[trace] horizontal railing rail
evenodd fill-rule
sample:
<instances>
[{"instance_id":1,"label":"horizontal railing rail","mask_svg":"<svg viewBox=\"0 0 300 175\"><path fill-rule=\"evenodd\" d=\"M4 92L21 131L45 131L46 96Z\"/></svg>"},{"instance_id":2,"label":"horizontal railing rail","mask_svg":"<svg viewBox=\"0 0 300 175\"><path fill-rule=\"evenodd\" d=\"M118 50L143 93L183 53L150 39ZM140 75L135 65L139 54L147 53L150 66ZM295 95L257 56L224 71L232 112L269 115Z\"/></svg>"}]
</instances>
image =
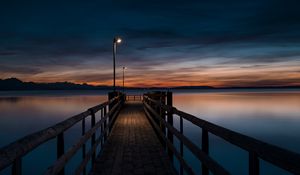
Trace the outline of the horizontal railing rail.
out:
<instances>
[{"instance_id":1,"label":"horizontal railing rail","mask_svg":"<svg viewBox=\"0 0 300 175\"><path fill-rule=\"evenodd\" d=\"M142 95L126 95L126 101L142 101L143 97Z\"/></svg>"},{"instance_id":2,"label":"horizontal railing rail","mask_svg":"<svg viewBox=\"0 0 300 175\"><path fill-rule=\"evenodd\" d=\"M92 137L92 136L100 126L106 122L109 117L109 116L113 115L112 119L109 124L104 130L104 131L99 137L99 139L101 139L107 132L109 128L112 124L113 119L116 117L117 113L114 112L119 109L121 101L119 101L118 104L113 107L102 119L98 122L88 131L82 136L76 144L75 144L62 156L51 166L45 174L48 175L56 174L60 172L68 161L69 160L73 157L76 152L81 148L86 141ZM101 142L100 141L100 140L98 141L91 145L96 146ZM78 172L79 174L82 172Z\"/></svg>"},{"instance_id":3,"label":"horizontal railing rail","mask_svg":"<svg viewBox=\"0 0 300 175\"><path fill-rule=\"evenodd\" d=\"M92 157L93 162L95 158L95 153L96 147L91 153L89 152L86 156L85 144L87 140L91 139L91 144L93 148L97 146L101 141L102 145L106 140L109 130L120 109L124 102L123 94L99 105L93 107L84 112L81 113L63 121L55 125L24 137L0 149L0 171L4 169L10 165L12 165L12 174L17 174L17 175L22 173L22 157L33 150L40 145L56 137L57 139L57 160L48 170L46 174L64 174L64 169L65 165L76 152L82 147L82 157L86 162L85 164L81 164L81 169L77 171L77 175L81 173L85 174L85 166L88 161L87 157ZM65 153L64 148L64 132L80 121L82 122L82 136L76 144L74 145ZM85 132L85 120L87 116L91 116L91 129ZM96 123L94 114L101 110L101 120ZM96 142L95 133L98 128L101 128L101 134ZM109 122L108 126L106 121ZM114 105L111 108L110 105Z\"/></svg>"},{"instance_id":4,"label":"horizontal railing rail","mask_svg":"<svg viewBox=\"0 0 300 175\"><path fill-rule=\"evenodd\" d=\"M178 130L167 122L162 116L151 107L151 104L147 104L151 101L148 101L150 97L144 97L144 108L146 113L152 124L153 125L154 125L157 131L163 140L167 140L167 145L169 149L171 149L173 154L178 158L180 163L188 174L196 174L183 158L182 152L180 153L176 150L174 146L168 139L167 135L166 135L159 129L157 129L158 127L163 125L165 127L183 143L191 152L209 168L214 174L223 175L227 175L229 174L226 170L199 148ZM183 174L183 171L181 170L180 174ZM155 121L159 121L157 124ZM154 118L155 120L153 120L153 116Z\"/></svg>"},{"instance_id":5,"label":"horizontal railing rail","mask_svg":"<svg viewBox=\"0 0 300 175\"><path fill-rule=\"evenodd\" d=\"M177 137L180 141L180 148L184 144L202 163L202 174L208 174L208 170L216 174L229 173L217 163L209 157L209 144L208 133L215 135L249 152L249 175L259 175L259 158L294 174L300 174L300 155L282 148L266 143L242 134L238 133L217 125L194 116L185 112L179 110L172 106L167 105L157 100L155 100L147 96L144 96L144 108L146 113L150 118L154 119L167 128L167 130ZM182 132L182 120L184 119L188 121L201 128L202 128L202 145L201 149L191 142ZM158 111L162 111L160 113L172 115L175 114L180 117L180 131L179 131L171 125L161 116ZM182 174L182 168L186 169L188 174L191 174L189 169L184 161L181 156L179 160L181 166L180 169L180 174ZM183 153L178 153L175 149L174 155ZM167 139L169 138L165 135L162 135Z\"/></svg>"}]
</instances>

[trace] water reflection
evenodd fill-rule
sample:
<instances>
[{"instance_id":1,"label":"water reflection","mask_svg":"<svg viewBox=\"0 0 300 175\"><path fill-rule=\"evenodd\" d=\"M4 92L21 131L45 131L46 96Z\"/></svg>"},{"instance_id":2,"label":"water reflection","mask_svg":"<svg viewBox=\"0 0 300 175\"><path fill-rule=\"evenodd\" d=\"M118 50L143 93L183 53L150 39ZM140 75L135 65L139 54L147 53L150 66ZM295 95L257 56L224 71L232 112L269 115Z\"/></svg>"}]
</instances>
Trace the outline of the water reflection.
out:
<instances>
[{"instance_id":1,"label":"water reflection","mask_svg":"<svg viewBox=\"0 0 300 175\"><path fill-rule=\"evenodd\" d=\"M100 95L90 96L76 95L74 96L34 96L4 97L0 97L0 120L1 118L0 127L0 146L3 146L16 139L31 133L50 126L51 125L61 121L83 111L92 106L99 104L107 99L107 95ZM14 134L7 134L12 133Z\"/></svg>"},{"instance_id":2,"label":"water reflection","mask_svg":"<svg viewBox=\"0 0 300 175\"><path fill-rule=\"evenodd\" d=\"M300 152L300 91L282 92L278 93L270 92L233 92L191 93L174 93L174 104L177 108L200 117L204 119L228 128L279 146L289 149L293 151ZM76 94L72 93L46 93L30 92L32 94L0 95L0 145L1 147L21 137L52 125L81 112L92 106L99 104L107 99L106 93L95 93L89 92L85 94L80 93ZM210 135L210 154L219 162L234 174L246 174L247 170L247 153L239 148L230 144L219 138ZM25 174L42 174L45 170L55 159L55 140L52 141L34 151L24 158ZM201 143L201 129L197 128L187 121L184 121L184 131L191 140L199 146ZM66 133L66 147L72 145L75 140L79 138L81 133L80 126L75 125L71 130ZM264 162L262 163L262 174L285 174L285 172L277 169ZM185 156L194 167L197 172L200 172L200 162L195 159L186 149ZM69 167L76 166L81 155L80 154L71 161L76 162L68 164ZM31 169L32 162L45 162L39 164L37 169ZM175 125L179 129L178 120L175 118ZM89 128L89 122L87 122L87 128ZM66 169L71 175L70 169ZM45 157L47 157L47 162L44 161ZM7 172L2 172L1 174L7 174Z\"/></svg>"},{"instance_id":3,"label":"water reflection","mask_svg":"<svg viewBox=\"0 0 300 175\"><path fill-rule=\"evenodd\" d=\"M223 118L225 113L226 117L230 117L237 118L246 115L253 115L253 117L265 117L260 115L257 116L256 114L264 113L270 115L274 117L278 117L282 118L283 116L292 117L298 118L300 110L300 93L294 93L296 92L292 93L210 93L200 94L202 93L194 94L177 94L174 98L174 103L180 108L187 110L191 113L199 115L203 115L203 117L212 120L216 120L216 118Z\"/></svg>"},{"instance_id":4,"label":"water reflection","mask_svg":"<svg viewBox=\"0 0 300 175\"><path fill-rule=\"evenodd\" d=\"M0 106L2 102L3 104L7 103L16 103L20 101L21 99L21 97L3 97L1 98L0 99Z\"/></svg>"},{"instance_id":5,"label":"water reflection","mask_svg":"<svg viewBox=\"0 0 300 175\"><path fill-rule=\"evenodd\" d=\"M42 95L34 94L28 94L13 96L6 95L4 96L0 96L0 142L1 147L22 137L29 134L40 130L55 124L63 120L86 110L90 107L94 106L107 100L107 95L96 94L92 95L88 94L87 95L81 94L71 94L63 95L59 93L50 95L44 92ZM56 147L56 140L54 139L42 145L23 158L23 174L43 174L49 165L53 163L55 159ZM66 148L74 144L81 135L81 124L79 123L74 126L65 133ZM79 164L81 155L78 152L68 164L68 167L73 167ZM67 174L72 174L72 168L66 168ZM5 171L0 172L0 174L9 174L9 168ZM86 128L90 128L90 123L86 122ZM35 168L30 168L34 166L31 162L35 162ZM89 144L87 144L87 149L89 148Z\"/></svg>"},{"instance_id":6,"label":"water reflection","mask_svg":"<svg viewBox=\"0 0 300 175\"><path fill-rule=\"evenodd\" d=\"M215 93L179 93L174 96L174 105L178 108L206 120L244 134L288 149L300 153L300 107L300 92L282 92L278 93L260 92L229 92ZM247 174L248 164L247 152L217 137L210 135L210 153L212 157L220 163L233 174ZM184 131L191 140L198 145L201 145L201 130L194 127L191 123L186 121L184 124ZM261 174L290 174L282 170L277 168L265 162L261 161ZM195 170L199 172L200 168L196 160L186 151L186 157L192 164Z\"/></svg>"}]
</instances>

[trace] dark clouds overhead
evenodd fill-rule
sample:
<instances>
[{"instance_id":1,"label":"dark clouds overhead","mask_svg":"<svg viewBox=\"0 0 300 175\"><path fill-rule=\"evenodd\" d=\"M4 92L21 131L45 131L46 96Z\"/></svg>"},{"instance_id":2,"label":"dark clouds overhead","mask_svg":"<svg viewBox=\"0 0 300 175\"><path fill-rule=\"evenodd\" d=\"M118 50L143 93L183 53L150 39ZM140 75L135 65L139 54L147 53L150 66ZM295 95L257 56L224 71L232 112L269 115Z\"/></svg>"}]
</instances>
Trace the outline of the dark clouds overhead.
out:
<instances>
[{"instance_id":1,"label":"dark clouds overhead","mask_svg":"<svg viewBox=\"0 0 300 175\"><path fill-rule=\"evenodd\" d=\"M249 69L249 75L257 73L257 65L266 65L264 69L289 70L299 70L300 58L300 10L298 9L300 2L295 0L254 0L250 1L230 0L226 1L220 0L213 1L193 0L148 0L142 1L138 0L64 1L39 1L35 0L21 1L0 1L0 66L1 78L13 76L20 76L26 80L47 81L47 77L51 77L52 82L58 76L57 80L75 81L76 74L81 75L76 78L76 82L110 83L108 75L111 70L111 52L112 38L117 35L122 37L124 41L118 48L118 54L117 67L128 66L128 74L132 79L131 85L146 83L143 77L150 78L145 74L158 75L166 72L171 78L155 84L176 84L181 74L189 74L186 80L199 85L215 81L221 81L216 78L209 80L203 78L202 69L198 71L194 67L206 67L206 73L213 77L219 77L217 69L234 69L238 76L241 67ZM285 82L294 82L299 76L281 72L282 78L277 80L260 80L257 84L262 85L264 81L268 85L272 82L279 85L290 84ZM139 75L138 79L133 77Z\"/></svg>"}]
</instances>

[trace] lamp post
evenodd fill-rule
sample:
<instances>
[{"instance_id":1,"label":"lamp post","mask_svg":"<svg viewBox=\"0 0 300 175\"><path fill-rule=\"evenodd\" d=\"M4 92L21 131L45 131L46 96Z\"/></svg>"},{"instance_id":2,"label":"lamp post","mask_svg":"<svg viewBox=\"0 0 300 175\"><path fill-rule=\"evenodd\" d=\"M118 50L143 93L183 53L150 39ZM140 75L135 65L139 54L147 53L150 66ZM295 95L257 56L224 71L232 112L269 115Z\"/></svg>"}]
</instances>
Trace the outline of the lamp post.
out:
<instances>
[{"instance_id":1,"label":"lamp post","mask_svg":"<svg viewBox=\"0 0 300 175\"><path fill-rule=\"evenodd\" d=\"M123 94L125 91L125 70L128 68L123 66Z\"/></svg>"},{"instance_id":2,"label":"lamp post","mask_svg":"<svg viewBox=\"0 0 300 175\"><path fill-rule=\"evenodd\" d=\"M113 89L114 93L116 91L115 84L115 61L117 46L117 44L122 42L122 39L118 37L115 37L113 40Z\"/></svg>"}]
</instances>

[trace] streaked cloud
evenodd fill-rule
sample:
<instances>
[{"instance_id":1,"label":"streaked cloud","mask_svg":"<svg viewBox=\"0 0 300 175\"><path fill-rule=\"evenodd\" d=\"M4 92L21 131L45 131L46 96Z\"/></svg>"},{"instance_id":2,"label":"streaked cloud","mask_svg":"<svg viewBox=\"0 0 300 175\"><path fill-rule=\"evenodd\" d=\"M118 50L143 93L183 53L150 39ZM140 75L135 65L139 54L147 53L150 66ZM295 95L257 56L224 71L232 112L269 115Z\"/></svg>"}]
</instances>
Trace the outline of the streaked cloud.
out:
<instances>
[{"instance_id":1,"label":"streaked cloud","mask_svg":"<svg viewBox=\"0 0 300 175\"><path fill-rule=\"evenodd\" d=\"M122 36L124 42L118 47L117 66L118 84L121 83L122 66L129 67L126 71L126 84L130 86L172 86L181 85L238 86L267 86L300 85L299 67L300 63L300 14L298 1L266 0L241 1L237 0L221 1L205 1L191 0L187 1L173 0L158 1L154 0L139 1L135 0L93 1L88 2L78 1L43 1L31 0L25 1L12 1L0 2L0 78L17 77L27 81L51 82L56 81L69 81L79 83L104 84L108 85L112 83L112 39L115 35Z\"/></svg>"}]
</instances>

